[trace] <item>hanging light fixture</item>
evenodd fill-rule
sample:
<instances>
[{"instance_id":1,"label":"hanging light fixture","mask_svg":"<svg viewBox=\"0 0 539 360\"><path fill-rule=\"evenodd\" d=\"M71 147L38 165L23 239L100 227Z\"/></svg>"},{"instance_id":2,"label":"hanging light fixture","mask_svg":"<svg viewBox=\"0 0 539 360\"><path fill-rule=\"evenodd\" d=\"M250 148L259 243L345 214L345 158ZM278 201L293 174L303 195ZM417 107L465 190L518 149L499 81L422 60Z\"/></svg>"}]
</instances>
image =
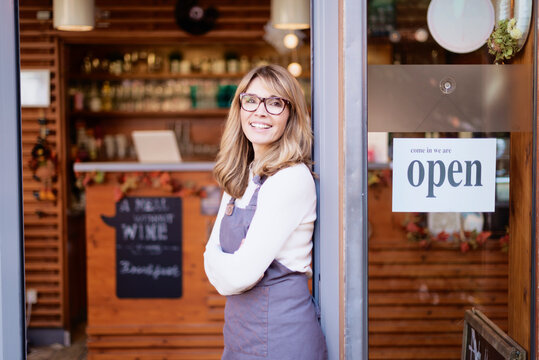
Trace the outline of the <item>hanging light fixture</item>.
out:
<instances>
[{"instance_id":1,"label":"hanging light fixture","mask_svg":"<svg viewBox=\"0 0 539 360\"><path fill-rule=\"evenodd\" d=\"M310 0L271 0L271 20L274 27L278 29L293 30L308 29L310 26Z\"/></svg>"},{"instance_id":2,"label":"hanging light fixture","mask_svg":"<svg viewBox=\"0 0 539 360\"><path fill-rule=\"evenodd\" d=\"M95 24L94 9L94 0L53 0L53 24L55 29L66 31L89 31L93 29Z\"/></svg>"},{"instance_id":3,"label":"hanging light fixture","mask_svg":"<svg viewBox=\"0 0 539 360\"><path fill-rule=\"evenodd\" d=\"M288 33L290 34L285 35L283 39L284 44L286 48L291 49L293 49L297 47L299 42L299 39L297 35L293 33Z\"/></svg>"},{"instance_id":4,"label":"hanging light fixture","mask_svg":"<svg viewBox=\"0 0 539 360\"><path fill-rule=\"evenodd\" d=\"M301 75L302 71L302 67L299 63L295 62L293 62L289 64L287 68L290 73L295 77L297 77Z\"/></svg>"}]
</instances>

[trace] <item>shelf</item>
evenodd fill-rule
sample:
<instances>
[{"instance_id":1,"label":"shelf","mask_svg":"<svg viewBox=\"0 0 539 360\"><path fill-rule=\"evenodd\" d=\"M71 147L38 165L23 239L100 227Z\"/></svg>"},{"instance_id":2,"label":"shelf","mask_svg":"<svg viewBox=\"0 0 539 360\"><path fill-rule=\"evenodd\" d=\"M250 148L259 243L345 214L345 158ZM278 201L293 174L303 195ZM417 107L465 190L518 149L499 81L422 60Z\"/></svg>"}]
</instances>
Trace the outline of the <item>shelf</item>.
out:
<instances>
[{"instance_id":1,"label":"shelf","mask_svg":"<svg viewBox=\"0 0 539 360\"><path fill-rule=\"evenodd\" d=\"M75 172L91 172L95 171L112 172L142 172L165 171L177 172L212 171L215 163L210 161L200 161L196 162L166 163L150 163L128 162L98 162L76 163L74 164L73 168Z\"/></svg>"},{"instance_id":2,"label":"shelf","mask_svg":"<svg viewBox=\"0 0 539 360\"><path fill-rule=\"evenodd\" d=\"M223 108L221 109L194 109L182 111L126 111L103 111L99 112L83 111L74 111L69 114L72 117L95 118L153 118L151 117L167 118L226 118L229 110L228 108Z\"/></svg>"},{"instance_id":3,"label":"shelf","mask_svg":"<svg viewBox=\"0 0 539 360\"><path fill-rule=\"evenodd\" d=\"M89 81L93 80L110 81L137 80L155 80L196 79L232 79L239 80L246 74L242 73L230 74L231 73L218 74L204 74L200 73L182 74L160 73L132 74L128 73L129 74L116 75L104 73L95 73L91 74L69 74L69 80L84 80ZM298 77L301 79L309 79L311 74L305 74Z\"/></svg>"},{"instance_id":4,"label":"shelf","mask_svg":"<svg viewBox=\"0 0 539 360\"><path fill-rule=\"evenodd\" d=\"M104 73L95 73L93 74L71 74L69 77L70 80L106 80L111 81L134 80L160 80L183 79L240 79L245 74L203 74L199 73L183 74L159 73L129 74L116 75Z\"/></svg>"},{"instance_id":5,"label":"shelf","mask_svg":"<svg viewBox=\"0 0 539 360\"><path fill-rule=\"evenodd\" d=\"M382 163L368 162L368 170L379 170L392 169L393 164L391 163Z\"/></svg>"}]
</instances>

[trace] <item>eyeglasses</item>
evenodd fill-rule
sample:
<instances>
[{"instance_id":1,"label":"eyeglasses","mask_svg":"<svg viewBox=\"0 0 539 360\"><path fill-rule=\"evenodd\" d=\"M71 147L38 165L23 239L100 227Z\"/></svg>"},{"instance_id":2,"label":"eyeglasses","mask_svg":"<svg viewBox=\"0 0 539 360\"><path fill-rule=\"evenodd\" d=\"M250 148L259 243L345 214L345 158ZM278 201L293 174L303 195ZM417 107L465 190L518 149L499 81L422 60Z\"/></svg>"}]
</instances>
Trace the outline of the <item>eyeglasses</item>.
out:
<instances>
[{"instance_id":1,"label":"eyeglasses","mask_svg":"<svg viewBox=\"0 0 539 360\"><path fill-rule=\"evenodd\" d=\"M290 104L290 101L280 97L274 97L262 98L257 96L257 95L245 93L240 93L240 105L242 109L249 112L253 112L257 110L263 101L266 111L270 114L275 115L280 115L284 110L287 104Z\"/></svg>"}]
</instances>

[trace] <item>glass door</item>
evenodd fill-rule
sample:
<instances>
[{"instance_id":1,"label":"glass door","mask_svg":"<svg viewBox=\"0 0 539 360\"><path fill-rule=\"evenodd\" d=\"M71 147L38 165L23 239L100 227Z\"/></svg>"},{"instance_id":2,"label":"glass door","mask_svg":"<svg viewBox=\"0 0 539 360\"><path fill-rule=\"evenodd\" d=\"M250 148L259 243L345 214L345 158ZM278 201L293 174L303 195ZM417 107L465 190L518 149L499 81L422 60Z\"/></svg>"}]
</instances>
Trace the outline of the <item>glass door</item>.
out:
<instances>
[{"instance_id":1,"label":"glass door","mask_svg":"<svg viewBox=\"0 0 539 360\"><path fill-rule=\"evenodd\" d=\"M472 309L480 311L529 352L531 335L532 277L533 172L535 161L533 154L535 35L530 32L531 2L394 0L369 0L368 5L368 267L368 299L369 359L461 359L465 311ZM506 43L496 42L502 37Z\"/></svg>"}]
</instances>

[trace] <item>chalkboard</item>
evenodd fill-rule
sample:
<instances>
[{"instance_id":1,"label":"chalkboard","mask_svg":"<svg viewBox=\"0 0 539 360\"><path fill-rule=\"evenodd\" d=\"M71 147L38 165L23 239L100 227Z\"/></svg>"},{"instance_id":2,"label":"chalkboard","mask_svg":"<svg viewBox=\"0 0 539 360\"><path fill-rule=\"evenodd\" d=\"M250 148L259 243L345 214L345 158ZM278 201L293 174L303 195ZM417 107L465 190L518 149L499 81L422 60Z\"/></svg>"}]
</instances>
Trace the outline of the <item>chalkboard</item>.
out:
<instances>
[{"instance_id":1,"label":"chalkboard","mask_svg":"<svg viewBox=\"0 0 539 360\"><path fill-rule=\"evenodd\" d=\"M116 203L116 213L114 217L101 216L106 224L116 229L116 294L118 298L178 298L182 296L182 200L178 197L126 197Z\"/></svg>"},{"instance_id":2,"label":"chalkboard","mask_svg":"<svg viewBox=\"0 0 539 360\"><path fill-rule=\"evenodd\" d=\"M478 309L466 310L463 335L462 360L526 360L526 351L483 314Z\"/></svg>"}]
</instances>

